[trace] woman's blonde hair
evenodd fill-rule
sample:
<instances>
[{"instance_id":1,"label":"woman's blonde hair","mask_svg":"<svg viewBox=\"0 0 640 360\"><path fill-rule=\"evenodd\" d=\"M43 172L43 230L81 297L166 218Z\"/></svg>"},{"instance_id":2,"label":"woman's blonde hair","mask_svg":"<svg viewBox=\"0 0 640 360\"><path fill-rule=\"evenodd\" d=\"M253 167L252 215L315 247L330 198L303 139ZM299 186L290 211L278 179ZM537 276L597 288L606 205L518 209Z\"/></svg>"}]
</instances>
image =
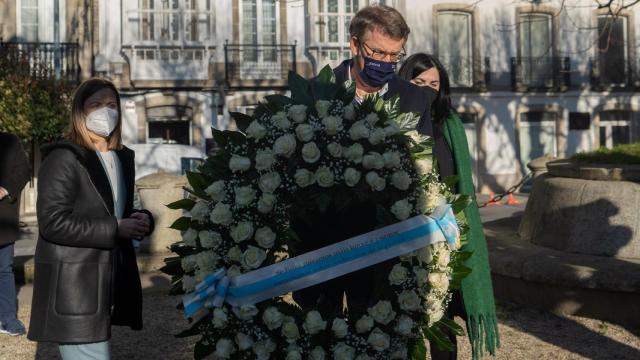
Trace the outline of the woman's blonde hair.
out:
<instances>
[{"instance_id":1,"label":"woman's blonde hair","mask_svg":"<svg viewBox=\"0 0 640 360\"><path fill-rule=\"evenodd\" d=\"M85 81L77 87L73 95L71 114L71 123L66 134L67 139L86 148L96 150L91 139L88 128L86 126L86 119L87 115L84 111L84 104L86 100L97 92L103 89L111 89L116 97L118 116L118 121L116 127L107 140L109 150L119 150L122 148L121 131L121 125L122 121L121 114L121 105L119 93L113 83L105 79L97 78L92 78Z\"/></svg>"}]
</instances>

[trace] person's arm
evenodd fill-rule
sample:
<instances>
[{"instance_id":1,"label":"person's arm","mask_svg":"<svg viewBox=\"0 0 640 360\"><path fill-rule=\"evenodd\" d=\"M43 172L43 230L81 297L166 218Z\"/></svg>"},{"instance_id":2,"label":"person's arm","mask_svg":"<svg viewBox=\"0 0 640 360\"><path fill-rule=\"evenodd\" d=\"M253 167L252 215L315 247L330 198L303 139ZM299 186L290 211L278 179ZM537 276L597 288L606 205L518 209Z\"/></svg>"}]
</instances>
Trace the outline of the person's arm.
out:
<instances>
[{"instance_id":1,"label":"person's arm","mask_svg":"<svg viewBox=\"0 0 640 360\"><path fill-rule=\"evenodd\" d=\"M0 188L5 189L0 191L5 192L14 198L19 197L20 193L30 178L30 168L28 159L19 140L15 135L10 134L4 138L6 148L0 155Z\"/></svg>"}]
</instances>

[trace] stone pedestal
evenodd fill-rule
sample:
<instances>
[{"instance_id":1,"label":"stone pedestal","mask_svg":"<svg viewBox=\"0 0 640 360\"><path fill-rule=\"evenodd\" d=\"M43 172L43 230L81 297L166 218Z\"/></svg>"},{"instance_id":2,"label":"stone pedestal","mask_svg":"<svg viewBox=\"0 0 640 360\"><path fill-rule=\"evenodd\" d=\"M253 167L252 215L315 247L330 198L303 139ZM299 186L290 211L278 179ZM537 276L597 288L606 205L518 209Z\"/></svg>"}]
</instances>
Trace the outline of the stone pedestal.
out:
<instances>
[{"instance_id":1,"label":"stone pedestal","mask_svg":"<svg viewBox=\"0 0 640 360\"><path fill-rule=\"evenodd\" d=\"M166 205L183 198L184 192L182 187L187 185L187 181L185 177L166 173L156 173L140 178L136 183L140 196L142 207L152 212L155 222L155 230L150 239L143 241L140 246L140 252L154 254L159 253L169 253L167 247L181 239L180 232L169 228L172 223L182 215L182 210L173 210L166 207Z\"/></svg>"}]
</instances>

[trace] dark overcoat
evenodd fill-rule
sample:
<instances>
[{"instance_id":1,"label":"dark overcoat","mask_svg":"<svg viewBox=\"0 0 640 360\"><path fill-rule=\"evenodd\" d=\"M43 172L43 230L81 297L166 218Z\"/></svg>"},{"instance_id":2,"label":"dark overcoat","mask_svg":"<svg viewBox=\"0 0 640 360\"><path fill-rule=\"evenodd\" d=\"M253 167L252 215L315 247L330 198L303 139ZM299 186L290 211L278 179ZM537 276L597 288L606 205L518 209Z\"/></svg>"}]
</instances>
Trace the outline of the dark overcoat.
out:
<instances>
[{"instance_id":1,"label":"dark overcoat","mask_svg":"<svg viewBox=\"0 0 640 360\"><path fill-rule=\"evenodd\" d=\"M28 159L24 150L17 136L7 133L0 133L0 187L4 188L8 191L10 196L0 202L0 247L14 243L18 239L19 233L19 200L23 189L30 179L30 167Z\"/></svg>"}]
</instances>

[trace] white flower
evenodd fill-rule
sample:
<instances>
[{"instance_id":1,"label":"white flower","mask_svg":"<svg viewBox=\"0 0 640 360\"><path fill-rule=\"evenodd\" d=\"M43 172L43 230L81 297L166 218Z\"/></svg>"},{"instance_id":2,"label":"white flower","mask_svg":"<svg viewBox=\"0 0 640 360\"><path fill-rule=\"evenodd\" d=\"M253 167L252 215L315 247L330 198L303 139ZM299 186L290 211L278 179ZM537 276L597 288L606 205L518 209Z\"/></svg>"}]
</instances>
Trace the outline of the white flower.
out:
<instances>
[{"instance_id":1,"label":"white flower","mask_svg":"<svg viewBox=\"0 0 640 360\"><path fill-rule=\"evenodd\" d=\"M315 177L314 173L306 169L299 169L295 172L294 177L295 181L298 186L302 188L306 187L313 184L315 181Z\"/></svg>"},{"instance_id":2,"label":"white flower","mask_svg":"<svg viewBox=\"0 0 640 360\"><path fill-rule=\"evenodd\" d=\"M288 350L286 355L285 360L301 360L302 358L302 356L299 350Z\"/></svg>"},{"instance_id":3,"label":"white flower","mask_svg":"<svg viewBox=\"0 0 640 360\"><path fill-rule=\"evenodd\" d=\"M213 183L205 189L205 193L211 197L214 201L218 202L223 200L226 194L225 189L225 183L223 180L219 180Z\"/></svg>"},{"instance_id":4,"label":"white flower","mask_svg":"<svg viewBox=\"0 0 640 360\"><path fill-rule=\"evenodd\" d=\"M332 170L327 166L321 166L316 170L315 175L315 177L317 182L319 186L324 187L329 187L333 186L334 182L334 176Z\"/></svg>"},{"instance_id":5,"label":"white flower","mask_svg":"<svg viewBox=\"0 0 640 360\"><path fill-rule=\"evenodd\" d=\"M232 226L231 229L230 234L234 241L237 243L248 240L252 237L254 232L253 223L249 221L240 221L236 226Z\"/></svg>"},{"instance_id":6,"label":"white flower","mask_svg":"<svg viewBox=\"0 0 640 360\"><path fill-rule=\"evenodd\" d=\"M207 217L209 213L209 209L208 204L206 201L198 200L189 212L190 213L193 220L202 221L204 221Z\"/></svg>"},{"instance_id":7,"label":"white flower","mask_svg":"<svg viewBox=\"0 0 640 360\"><path fill-rule=\"evenodd\" d=\"M401 190L407 190L411 184L411 178L407 172L403 170L401 170L393 173L391 177L391 181L393 185L397 188Z\"/></svg>"},{"instance_id":8,"label":"white flower","mask_svg":"<svg viewBox=\"0 0 640 360\"><path fill-rule=\"evenodd\" d=\"M266 134L267 132L266 128L262 125L256 120L255 120L250 123L250 124L246 130L247 136L249 138L254 138L258 140L262 139Z\"/></svg>"},{"instance_id":9,"label":"white flower","mask_svg":"<svg viewBox=\"0 0 640 360\"><path fill-rule=\"evenodd\" d=\"M379 120L379 118L377 114L375 113L371 113L367 115L364 120L365 121L370 125L372 126L376 124Z\"/></svg>"},{"instance_id":10,"label":"white flower","mask_svg":"<svg viewBox=\"0 0 640 360\"><path fill-rule=\"evenodd\" d=\"M396 360L404 360L408 358L408 351L406 345L402 345L400 346L395 348L391 354L390 353L390 358Z\"/></svg>"},{"instance_id":11,"label":"white flower","mask_svg":"<svg viewBox=\"0 0 640 360\"><path fill-rule=\"evenodd\" d=\"M258 202L257 208L259 212L265 214L271 212L275 204L276 200L276 196L272 194L268 193L263 193Z\"/></svg>"},{"instance_id":12,"label":"white flower","mask_svg":"<svg viewBox=\"0 0 640 360\"><path fill-rule=\"evenodd\" d=\"M396 332L406 337L411 337L413 334L414 321L408 316L406 315L401 315L398 319L395 329Z\"/></svg>"},{"instance_id":13,"label":"white flower","mask_svg":"<svg viewBox=\"0 0 640 360\"><path fill-rule=\"evenodd\" d=\"M288 115L293 121L297 123L301 123L305 121L307 117L307 107L308 106L299 104L300 105L292 105L288 110Z\"/></svg>"},{"instance_id":14,"label":"white flower","mask_svg":"<svg viewBox=\"0 0 640 360\"><path fill-rule=\"evenodd\" d=\"M418 159L415 161L415 165L416 171L419 175L423 176L429 174L433 169L433 160L429 159Z\"/></svg>"},{"instance_id":15,"label":"white flower","mask_svg":"<svg viewBox=\"0 0 640 360\"><path fill-rule=\"evenodd\" d=\"M242 252L240 248L237 246L232 246L228 251L226 255L226 258L231 261L239 262L240 261L242 256Z\"/></svg>"},{"instance_id":16,"label":"white flower","mask_svg":"<svg viewBox=\"0 0 640 360\"><path fill-rule=\"evenodd\" d=\"M368 309L368 313L373 317L375 321L384 325L388 324L390 322L395 318L396 314L393 310L393 306L390 302L385 300L382 300L377 302L374 306Z\"/></svg>"},{"instance_id":17,"label":"white flower","mask_svg":"<svg viewBox=\"0 0 640 360\"><path fill-rule=\"evenodd\" d=\"M299 124L295 129L296 135L299 140L303 142L307 142L313 139L314 134L314 130L312 126L308 124Z\"/></svg>"},{"instance_id":18,"label":"white flower","mask_svg":"<svg viewBox=\"0 0 640 360\"><path fill-rule=\"evenodd\" d=\"M355 328L358 333L362 333L370 331L374 324L374 320L371 316L365 315L360 318L360 319L356 321Z\"/></svg>"},{"instance_id":19,"label":"white flower","mask_svg":"<svg viewBox=\"0 0 640 360\"><path fill-rule=\"evenodd\" d=\"M279 137L275 142L273 146L273 150L276 155L284 156L289 157L295 152L296 146L296 141L295 137L291 134L286 134Z\"/></svg>"},{"instance_id":20,"label":"white flower","mask_svg":"<svg viewBox=\"0 0 640 360\"><path fill-rule=\"evenodd\" d=\"M364 149L361 144L357 143L354 144L346 148L344 152L344 156L351 161L357 164L361 163L363 157Z\"/></svg>"},{"instance_id":21,"label":"white flower","mask_svg":"<svg viewBox=\"0 0 640 360\"><path fill-rule=\"evenodd\" d=\"M317 346L310 352L309 356L309 360L325 360L326 353L325 352L323 348L319 346Z\"/></svg>"},{"instance_id":22,"label":"white flower","mask_svg":"<svg viewBox=\"0 0 640 360\"><path fill-rule=\"evenodd\" d=\"M330 101L322 100L318 100L315 105L316 111L317 111L319 116L323 117L327 116L331 103Z\"/></svg>"},{"instance_id":23,"label":"white flower","mask_svg":"<svg viewBox=\"0 0 640 360\"><path fill-rule=\"evenodd\" d=\"M260 189L263 193L272 193L280 186L281 180L280 175L276 172L271 172L261 176L258 181L258 185Z\"/></svg>"},{"instance_id":24,"label":"white flower","mask_svg":"<svg viewBox=\"0 0 640 360\"><path fill-rule=\"evenodd\" d=\"M398 124L394 121L390 120L384 123L387 125L384 129L386 136L389 137L393 136L399 133L400 133L400 128Z\"/></svg>"},{"instance_id":25,"label":"white flower","mask_svg":"<svg viewBox=\"0 0 640 360\"><path fill-rule=\"evenodd\" d=\"M420 299L416 293L412 290L403 290L398 296L398 302L402 310L409 311L417 311L421 309L421 303Z\"/></svg>"},{"instance_id":26,"label":"white flower","mask_svg":"<svg viewBox=\"0 0 640 360\"><path fill-rule=\"evenodd\" d=\"M332 327L331 329L337 338L341 338L345 337L348 333L348 325L344 319L339 318L335 318L332 323Z\"/></svg>"},{"instance_id":27,"label":"white flower","mask_svg":"<svg viewBox=\"0 0 640 360\"><path fill-rule=\"evenodd\" d=\"M343 150L342 146L336 142L332 142L327 145L327 149L329 153L332 157L338 158L342 156Z\"/></svg>"},{"instance_id":28,"label":"white flower","mask_svg":"<svg viewBox=\"0 0 640 360\"><path fill-rule=\"evenodd\" d=\"M415 252L416 258L420 261L425 264L431 264L433 261L433 252L431 246L427 246L420 249Z\"/></svg>"},{"instance_id":29,"label":"white flower","mask_svg":"<svg viewBox=\"0 0 640 360\"><path fill-rule=\"evenodd\" d=\"M254 343L253 347L253 351L256 355L258 360L264 360L269 359L272 352L276 350L276 344L269 339L267 340Z\"/></svg>"},{"instance_id":30,"label":"white flower","mask_svg":"<svg viewBox=\"0 0 640 360\"><path fill-rule=\"evenodd\" d=\"M417 266L413 268L413 270L417 285L421 288L423 288L428 282L428 276L429 272L425 269L421 267Z\"/></svg>"},{"instance_id":31,"label":"white flower","mask_svg":"<svg viewBox=\"0 0 640 360\"><path fill-rule=\"evenodd\" d=\"M351 104L350 104L344 107L344 113L343 117L348 120L354 120L356 116L356 113L353 105Z\"/></svg>"},{"instance_id":32,"label":"white flower","mask_svg":"<svg viewBox=\"0 0 640 360\"><path fill-rule=\"evenodd\" d=\"M395 202L391 207L390 211L395 215L397 219L402 220L403 220L407 219L410 215L412 208L411 204L409 203L407 199L403 199Z\"/></svg>"},{"instance_id":33,"label":"white flower","mask_svg":"<svg viewBox=\"0 0 640 360\"><path fill-rule=\"evenodd\" d=\"M233 154L229 162L229 168L230 168L232 172L240 172L248 170L251 166L251 161L249 158L242 156Z\"/></svg>"},{"instance_id":34,"label":"white flower","mask_svg":"<svg viewBox=\"0 0 640 360\"><path fill-rule=\"evenodd\" d=\"M355 169L350 167L345 170L343 177L344 175L345 184L350 187L352 187L356 185L359 181L361 177L361 173Z\"/></svg>"},{"instance_id":35,"label":"white flower","mask_svg":"<svg viewBox=\"0 0 640 360\"><path fill-rule=\"evenodd\" d=\"M246 268L253 269L257 268L263 263L266 258L266 254L264 250L254 246L248 246L247 250L243 254L241 260L242 265Z\"/></svg>"},{"instance_id":36,"label":"white flower","mask_svg":"<svg viewBox=\"0 0 640 360\"><path fill-rule=\"evenodd\" d=\"M438 252L438 257L436 266L439 271L445 271L447 268L450 261L450 253L448 250L444 249Z\"/></svg>"},{"instance_id":37,"label":"white flower","mask_svg":"<svg viewBox=\"0 0 640 360\"><path fill-rule=\"evenodd\" d=\"M449 285L449 279L447 274L442 272L431 272L428 277L428 281L431 286L435 289L441 292L445 292L448 289Z\"/></svg>"},{"instance_id":38,"label":"white flower","mask_svg":"<svg viewBox=\"0 0 640 360\"><path fill-rule=\"evenodd\" d=\"M268 249L273 247L276 237L276 233L271 230L271 228L265 226L258 229L255 234L255 239L258 245L264 248Z\"/></svg>"},{"instance_id":39,"label":"white flower","mask_svg":"<svg viewBox=\"0 0 640 360\"><path fill-rule=\"evenodd\" d=\"M197 265L199 269L207 272L211 272L215 269L217 264L219 260L219 256L215 252L211 251L202 251L196 255L196 259Z\"/></svg>"},{"instance_id":40,"label":"white flower","mask_svg":"<svg viewBox=\"0 0 640 360\"><path fill-rule=\"evenodd\" d=\"M232 310L236 317L240 319L246 321L251 319L257 315L259 311L255 306L251 305L244 305L246 306L237 307L233 307Z\"/></svg>"},{"instance_id":41,"label":"white flower","mask_svg":"<svg viewBox=\"0 0 640 360\"><path fill-rule=\"evenodd\" d=\"M327 324L322 318L320 313L314 310L307 313L305 320L303 324L303 328L307 333L312 335L317 333L325 329Z\"/></svg>"},{"instance_id":42,"label":"white flower","mask_svg":"<svg viewBox=\"0 0 640 360\"><path fill-rule=\"evenodd\" d=\"M401 159L400 154L398 151L388 151L383 154L384 166L387 168L395 168L399 167L401 163Z\"/></svg>"},{"instance_id":43,"label":"white flower","mask_svg":"<svg viewBox=\"0 0 640 360\"><path fill-rule=\"evenodd\" d=\"M267 149L258 150L255 159L255 167L258 171L262 171L270 169L275 163L276 159L272 149L267 148Z\"/></svg>"},{"instance_id":44,"label":"white flower","mask_svg":"<svg viewBox=\"0 0 640 360\"><path fill-rule=\"evenodd\" d=\"M195 289L196 283L196 279L192 276L184 275L182 279L182 287L185 292L191 292Z\"/></svg>"},{"instance_id":45,"label":"white flower","mask_svg":"<svg viewBox=\"0 0 640 360\"><path fill-rule=\"evenodd\" d=\"M253 338L250 336L240 332L236 334L235 340L238 347L241 351L244 351L251 348L254 342Z\"/></svg>"},{"instance_id":46,"label":"white flower","mask_svg":"<svg viewBox=\"0 0 640 360\"><path fill-rule=\"evenodd\" d=\"M376 152L369 152L368 154L364 155L363 160L362 162L364 167L367 169L382 169L384 166L384 161L382 155Z\"/></svg>"},{"instance_id":47,"label":"white flower","mask_svg":"<svg viewBox=\"0 0 640 360\"><path fill-rule=\"evenodd\" d=\"M266 309L263 313L262 319L265 325L271 330L277 329L281 326L283 322L284 316L276 307L271 306Z\"/></svg>"},{"instance_id":48,"label":"white flower","mask_svg":"<svg viewBox=\"0 0 640 360\"><path fill-rule=\"evenodd\" d=\"M274 124L280 129L285 130L291 127L291 123L287 117L287 115L282 111L280 111L273 115L271 119Z\"/></svg>"},{"instance_id":49,"label":"white flower","mask_svg":"<svg viewBox=\"0 0 640 360\"><path fill-rule=\"evenodd\" d=\"M256 192L250 184L246 186L237 187L233 190L235 190L235 202L236 206L241 207L247 206L252 203L256 196Z\"/></svg>"},{"instance_id":50,"label":"white flower","mask_svg":"<svg viewBox=\"0 0 640 360\"><path fill-rule=\"evenodd\" d=\"M392 285L400 285L405 281L407 280L408 272L406 268L401 264L397 263L399 264L395 264L391 271L389 275L389 280Z\"/></svg>"},{"instance_id":51,"label":"white flower","mask_svg":"<svg viewBox=\"0 0 640 360\"><path fill-rule=\"evenodd\" d=\"M366 126L364 122L362 120L354 123L353 124L349 130L349 135L352 140L356 141L356 140L369 137L369 130Z\"/></svg>"},{"instance_id":52,"label":"white flower","mask_svg":"<svg viewBox=\"0 0 640 360\"><path fill-rule=\"evenodd\" d=\"M228 277L232 278L241 274L242 272L239 266L235 265L232 265L232 266L228 268L226 272Z\"/></svg>"},{"instance_id":53,"label":"white flower","mask_svg":"<svg viewBox=\"0 0 640 360\"><path fill-rule=\"evenodd\" d=\"M200 243L203 248L215 248L221 243L222 239L221 235L217 232L205 230L206 231L200 231L199 233Z\"/></svg>"},{"instance_id":54,"label":"white flower","mask_svg":"<svg viewBox=\"0 0 640 360\"><path fill-rule=\"evenodd\" d=\"M444 315L444 309L440 306L432 309L428 309L427 314L428 318L429 318L428 322L428 326L430 326L439 321Z\"/></svg>"},{"instance_id":55,"label":"white flower","mask_svg":"<svg viewBox=\"0 0 640 360\"><path fill-rule=\"evenodd\" d=\"M334 116L327 116L322 119L322 124L323 124L325 128L325 132L329 135L334 135L341 131L343 127L342 122L343 124L343 120L341 118Z\"/></svg>"},{"instance_id":56,"label":"white flower","mask_svg":"<svg viewBox=\"0 0 640 360\"><path fill-rule=\"evenodd\" d=\"M281 332L288 342L296 342L294 341L300 337L300 335L299 330L293 318L292 317L288 317L284 319L282 326L282 330Z\"/></svg>"},{"instance_id":57,"label":"white flower","mask_svg":"<svg viewBox=\"0 0 640 360\"><path fill-rule=\"evenodd\" d=\"M226 311L222 308L214 308L212 322L215 328L221 329L225 327L227 327L226 326L228 322L228 316Z\"/></svg>"},{"instance_id":58,"label":"white flower","mask_svg":"<svg viewBox=\"0 0 640 360\"><path fill-rule=\"evenodd\" d=\"M370 144L375 145L376 145L385 140L386 134L385 130L380 128L377 128L370 133L368 140Z\"/></svg>"},{"instance_id":59,"label":"white flower","mask_svg":"<svg viewBox=\"0 0 640 360\"><path fill-rule=\"evenodd\" d=\"M372 346L374 350L379 351L383 351L389 348L390 344L390 336L378 328L375 328L370 334L367 340L368 343Z\"/></svg>"},{"instance_id":60,"label":"white flower","mask_svg":"<svg viewBox=\"0 0 640 360\"><path fill-rule=\"evenodd\" d=\"M365 179L366 181L374 191L380 191L384 190L386 186L386 182L384 178L380 177L376 172L372 171L366 174Z\"/></svg>"},{"instance_id":61,"label":"white flower","mask_svg":"<svg viewBox=\"0 0 640 360\"><path fill-rule=\"evenodd\" d=\"M181 259L181 266L185 273L186 272L190 272L194 270L196 265L197 265L197 260L196 255L187 255Z\"/></svg>"},{"instance_id":62,"label":"white flower","mask_svg":"<svg viewBox=\"0 0 640 360\"><path fill-rule=\"evenodd\" d=\"M315 142L310 142L303 145L302 150L302 156L304 161L308 163L314 163L319 159L321 154L319 149Z\"/></svg>"},{"instance_id":63,"label":"white flower","mask_svg":"<svg viewBox=\"0 0 640 360\"><path fill-rule=\"evenodd\" d=\"M236 351L235 347L233 343L230 339L224 338L220 338L216 343L216 348L215 353L214 353L217 357L226 359L230 358L231 354L235 352Z\"/></svg>"},{"instance_id":64,"label":"white flower","mask_svg":"<svg viewBox=\"0 0 640 360\"><path fill-rule=\"evenodd\" d=\"M210 215L210 219L214 224L229 225L233 219L233 215L230 209L229 205L222 203L217 203L214 207Z\"/></svg>"},{"instance_id":65,"label":"white flower","mask_svg":"<svg viewBox=\"0 0 640 360\"><path fill-rule=\"evenodd\" d=\"M334 360L353 360L355 356L355 349L352 347L342 342L341 342L334 346L333 350Z\"/></svg>"},{"instance_id":66,"label":"white flower","mask_svg":"<svg viewBox=\"0 0 640 360\"><path fill-rule=\"evenodd\" d=\"M212 271L208 271L196 270L194 274L196 275L194 277L197 284L203 281L211 272Z\"/></svg>"},{"instance_id":67,"label":"white flower","mask_svg":"<svg viewBox=\"0 0 640 360\"><path fill-rule=\"evenodd\" d=\"M186 246L195 247L196 245L196 240L198 236L198 231L195 230L191 228L190 228L186 231L182 233L182 237L183 241Z\"/></svg>"}]
</instances>

